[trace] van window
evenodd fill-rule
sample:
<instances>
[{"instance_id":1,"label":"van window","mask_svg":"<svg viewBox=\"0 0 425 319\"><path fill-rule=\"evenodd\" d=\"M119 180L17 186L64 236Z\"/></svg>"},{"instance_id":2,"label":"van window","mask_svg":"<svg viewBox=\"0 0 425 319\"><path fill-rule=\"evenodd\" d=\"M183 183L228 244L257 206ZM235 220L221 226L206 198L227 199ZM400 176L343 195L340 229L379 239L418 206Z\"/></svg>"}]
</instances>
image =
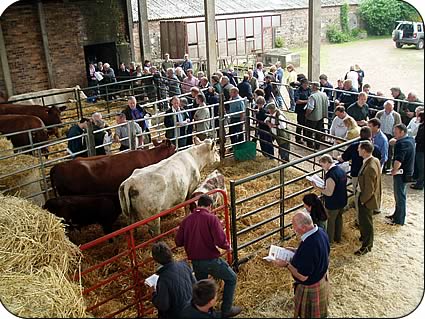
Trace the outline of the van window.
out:
<instances>
[{"instance_id":1,"label":"van window","mask_svg":"<svg viewBox=\"0 0 425 319\"><path fill-rule=\"evenodd\" d=\"M422 32L422 25L420 24L417 25L417 30L418 32Z\"/></svg>"}]
</instances>

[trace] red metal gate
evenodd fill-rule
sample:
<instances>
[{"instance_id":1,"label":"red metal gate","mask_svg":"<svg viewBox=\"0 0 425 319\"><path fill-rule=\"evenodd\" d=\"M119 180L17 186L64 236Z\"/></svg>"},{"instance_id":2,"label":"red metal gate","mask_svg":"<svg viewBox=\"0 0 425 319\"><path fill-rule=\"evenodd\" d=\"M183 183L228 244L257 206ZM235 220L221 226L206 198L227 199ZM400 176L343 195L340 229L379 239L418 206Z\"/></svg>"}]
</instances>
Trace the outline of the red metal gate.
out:
<instances>
[{"instance_id":1,"label":"red metal gate","mask_svg":"<svg viewBox=\"0 0 425 319\"><path fill-rule=\"evenodd\" d=\"M183 249L175 247L174 240L174 235L190 204L198 200L198 196L167 210L92 241L81 246L80 248L84 255L80 277L76 275L75 279L80 280L84 288L83 293L87 303L87 311L97 317L109 318L117 316L134 317L142 317L153 313L154 309L150 301L151 297L150 292L144 284L144 280L155 272L153 260L150 253L150 246L159 240L168 241L175 254L176 259L187 259ZM219 216L224 224L226 236L230 243L230 225L227 195L225 191L218 189L208 192L209 195L220 194L224 204L212 211ZM156 237L141 239L147 235L147 224L162 217L161 228L164 232ZM227 253L227 261L231 264L231 254ZM173 218L165 219L166 215Z\"/></svg>"}]
</instances>

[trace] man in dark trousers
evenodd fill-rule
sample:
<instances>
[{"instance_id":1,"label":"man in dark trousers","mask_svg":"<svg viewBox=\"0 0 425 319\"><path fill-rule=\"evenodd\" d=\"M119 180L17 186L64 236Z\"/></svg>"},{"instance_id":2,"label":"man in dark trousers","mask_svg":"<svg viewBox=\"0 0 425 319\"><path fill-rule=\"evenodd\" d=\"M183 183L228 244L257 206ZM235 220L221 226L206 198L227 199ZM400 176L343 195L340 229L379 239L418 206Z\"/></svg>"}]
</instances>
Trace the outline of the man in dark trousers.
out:
<instances>
[{"instance_id":1,"label":"man in dark trousers","mask_svg":"<svg viewBox=\"0 0 425 319\"><path fill-rule=\"evenodd\" d=\"M380 207L382 191L381 180L381 170L380 161L372 155L374 147L370 141L367 140L361 141L358 147L358 153L363 159L363 163L358 176L359 193L358 200L358 213L359 225L361 236L362 245L360 249L354 253L357 255L363 255L371 251L373 244L374 235L373 224L373 211Z\"/></svg>"},{"instance_id":2,"label":"man in dark trousers","mask_svg":"<svg viewBox=\"0 0 425 319\"><path fill-rule=\"evenodd\" d=\"M292 226L296 234L302 239L297 249L286 247L295 253L291 261L287 261L278 259L272 263L279 267L284 267L288 269L295 280L294 287L294 300L295 306L293 318L325 318L328 314L329 287L328 274L330 247L328 237L325 231L320 227L314 225L309 213L305 212L297 212L292 219Z\"/></svg>"},{"instance_id":3,"label":"man in dark trousers","mask_svg":"<svg viewBox=\"0 0 425 319\"><path fill-rule=\"evenodd\" d=\"M311 95L311 90L309 86L309 82L307 79L303 79L300 83L301 83L300 87L296 90L294 94L295 106L295 112L297 115L297 124L305 126L305 111L309 96ZM305 133L304 129L300 127L296 127L296 133L299 134L304 135ZM302 137L297 135L295 137L297 143L302 143Z\"/></svg>"},{"instance_id":4,"label":"man in dark trousers","mask_svg":"<svg viewBox=\"0 0 425 319\"><path fill-rule=\"evenodd\" d=\"M412 181L413 178L415 153L415 140L407 135L407 127L403 124L397 124L394 129L395 142L394 151L394 159L393 168L390 173L393 177L393 183L395 202L396 206L393 215L389 216L385 216L390 220L389 225L404 225L406 214L406 199L407 183ZM394 142L391 140L390 144Z\"/></svg>"},{"instance_id":5,"label":"man in dark trousers","mask_svg":"<svg viewBox=\"0 0 425 319\"><path fill-rule=\"evenodd\" d=\"M154 305L158 310L158 318L168 318L170 319L179 318L181 312L183 308L192 299L192 286L196 281L192 273L192 270L185 261L174 261L172 252L168 245L164 242L157 242L152 245L152 256L154 260L162 266L157 272L158 280L152 296L152 301Z\"/></svg>"},{"instance_id":6,"label":"man in dark trousers","mask_svg":"<svg viewBox=\"0 0 425 319\"><path fill-rule=\"evenodd\" d=\"M220 252L217 247L231 252L231 249L218 217L211 213L213 201L208 195L202 195L198 201L198 207L193 210L191 214L184 219L181 223L175 238L175 242L178 247L184 246L187 256L192 262L195 275L197 280L207 279L209 274L224 281L223 301L221 307L223 317L232 317L237 315L242 311L241 307L236 306L232 306L236 286L237 276L225 260L220 258Z\"/></svg>"}]
</instances>

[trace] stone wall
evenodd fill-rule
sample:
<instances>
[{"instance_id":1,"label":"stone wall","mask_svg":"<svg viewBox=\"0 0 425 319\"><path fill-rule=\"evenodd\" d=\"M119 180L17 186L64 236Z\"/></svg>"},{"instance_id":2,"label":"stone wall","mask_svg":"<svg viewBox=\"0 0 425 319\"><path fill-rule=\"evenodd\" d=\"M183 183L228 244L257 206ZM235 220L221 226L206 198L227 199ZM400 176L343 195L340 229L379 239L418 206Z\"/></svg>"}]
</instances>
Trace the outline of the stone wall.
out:
<instances>
[{"instance_id":1,"label":"stone wall","mask_svg":"<svg viewBox=\"0 0 425 319\"><path fill-rule=\"evenodd\" d=\"M77 85L87 86L84 46L88 45L112 42L116 43L118 59L129 59L130 53L126 6L125 0L51 0L43 2L46 27L53 71L56 82L56 87L69 87ZM15 94L41 90L49 88L47 67L43 47L38 11L36 2L24 0L16 3L8 7L1 17L1 21L11 75ZM5 91L4 82L0 78L0 89Z\"/></svg>"}]
</instances>

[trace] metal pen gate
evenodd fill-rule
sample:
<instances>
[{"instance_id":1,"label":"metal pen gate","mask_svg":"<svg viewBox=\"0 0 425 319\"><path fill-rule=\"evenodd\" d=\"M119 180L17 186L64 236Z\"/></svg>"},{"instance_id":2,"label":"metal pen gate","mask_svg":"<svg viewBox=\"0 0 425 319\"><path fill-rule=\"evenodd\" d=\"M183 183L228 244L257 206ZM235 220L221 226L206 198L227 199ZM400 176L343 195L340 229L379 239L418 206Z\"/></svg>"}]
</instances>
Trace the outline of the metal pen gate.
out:
<instances>
[{"instance_id":1,"label":"metal pen gate","mask_svg":"<svg viewBox=\"0 0 425 319\"><path fill-rule=\"evenodd\" d=\"M76 275L74 280L80 280L85 288L83 294L88 304L87 311L103 318L115 317L120 314L142 317L153 312L153 307L150 301L150 293L144 284L144 280L155 272L154 262L150 255L150 246L154 243L161 240L171 242L170 247L174 252L185 256L182 249L175 247L173 237L178 229L178 225L185 214L181 212L198 200L200 195L187 201L144 220L140 221L90 242L82 245L79 249L85 254L80 276ZM206 193L210 195L217 194L221 196L223 204L212 211L222 220L227 239L230 243L230 224L227 195L225 191L217 189ZM147 233L144 228L149 223L159 218L163 218L162 224L167 216L173 217L174 221L171 225L167 225L167 230L157 236L149 238L143 238ZM225 252L226 259L231 264L231 254ZM99 252L88 258L94 250ZM111 254L105 253L111 249L115 251ZM107 307L108 303L112 303L111 308ZM87 263L88 259L92 259L92 263ZM114 243L108 242L114 239Z\"/></svg>"}]
</instances>

